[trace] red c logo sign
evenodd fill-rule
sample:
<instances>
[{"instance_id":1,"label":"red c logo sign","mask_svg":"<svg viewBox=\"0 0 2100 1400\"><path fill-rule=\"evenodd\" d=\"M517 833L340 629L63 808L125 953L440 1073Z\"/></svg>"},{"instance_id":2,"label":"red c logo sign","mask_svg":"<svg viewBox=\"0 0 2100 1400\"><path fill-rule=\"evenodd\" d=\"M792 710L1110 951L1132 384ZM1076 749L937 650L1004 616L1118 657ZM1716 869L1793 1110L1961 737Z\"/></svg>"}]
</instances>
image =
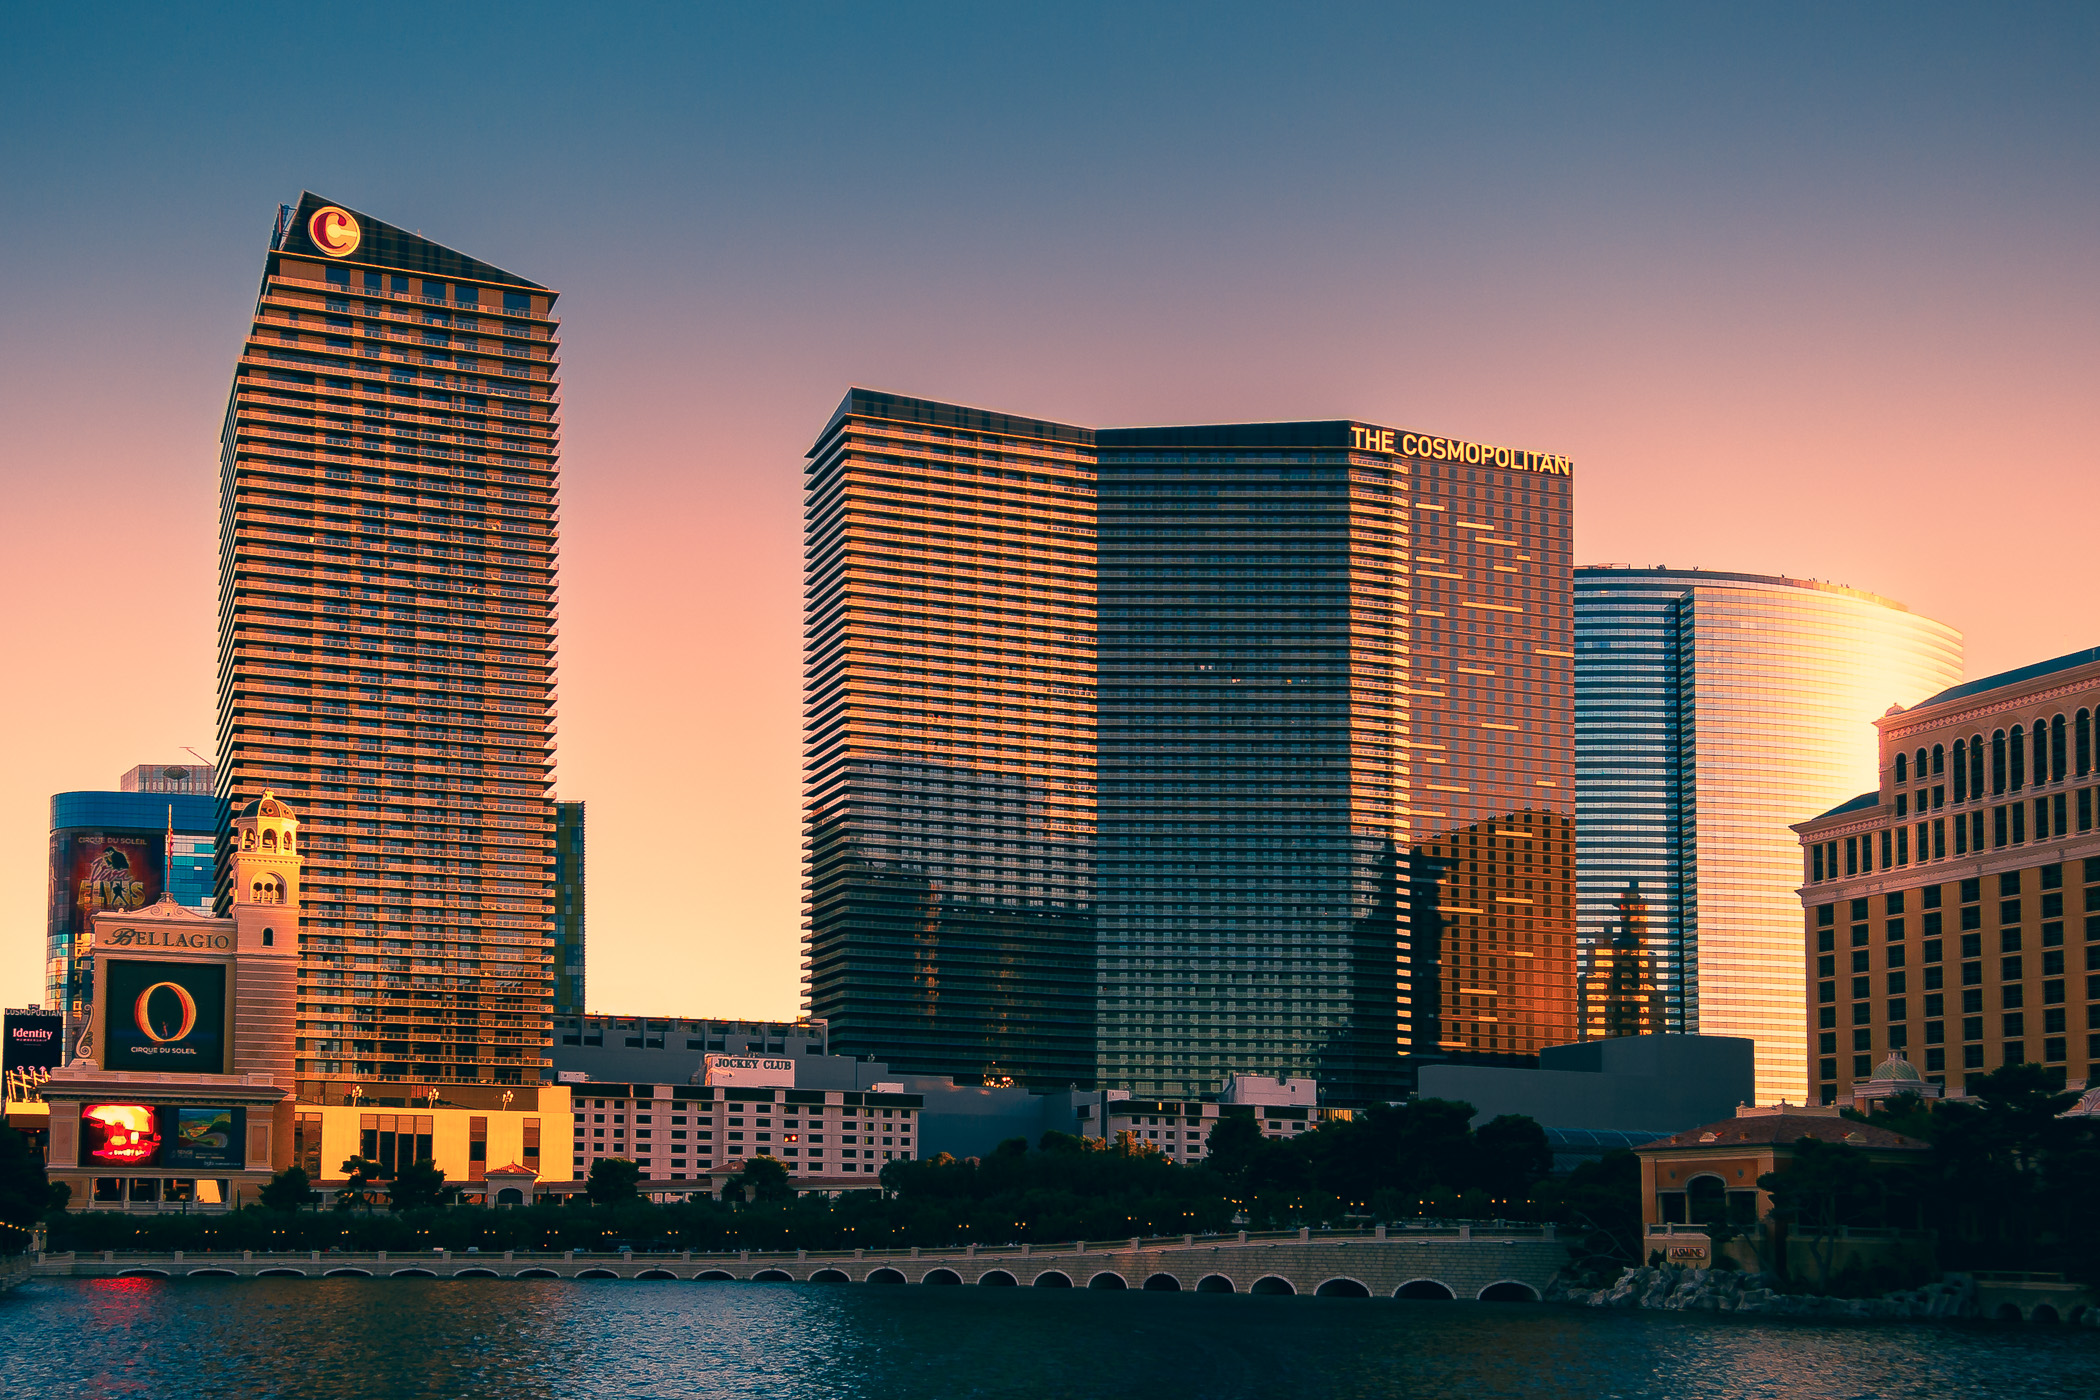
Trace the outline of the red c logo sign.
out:
<instances>
[{"instance_id":1,"label":"red c logo sign","mask_svg":"<svg viewBox=\"0 0 2100 1400\"><path fill-rule=\"evenodd\" d=\"M139 994L134 1007L135 1023L148 1040L158 1044L180 1041L193 1031L197 1025L198 1010L194 999L187 990L178 984L164 981L150 985ZM148 1015L150 999L155 992L164 988L170 990L177 996L182 1013L182 1021L179 1029L171 1035L162 1035L153 1028Z\"/></svg>"},{"instance_id":2,"label":"red c logo sign","mask_svg":"<svg viewBox=\"0 0 2100 1400\"><path fill-rule=\"evenodd\" d=\"M361 228L354 215L338 206L324 206L313 213L309 220L308 229L311 240L324 254L333 258L347 257L357 249L361 240Z\"/></svg>"}]
</instances>

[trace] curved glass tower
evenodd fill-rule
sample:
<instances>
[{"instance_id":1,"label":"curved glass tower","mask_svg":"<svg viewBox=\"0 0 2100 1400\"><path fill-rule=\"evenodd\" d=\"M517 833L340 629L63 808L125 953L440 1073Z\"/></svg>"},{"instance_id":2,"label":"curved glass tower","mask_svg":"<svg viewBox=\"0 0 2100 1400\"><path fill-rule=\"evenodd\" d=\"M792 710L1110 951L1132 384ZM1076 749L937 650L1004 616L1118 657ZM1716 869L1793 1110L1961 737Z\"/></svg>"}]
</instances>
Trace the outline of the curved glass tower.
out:
<instances>
[{"instance_id":1,"label":"curved glass tower","mask_svg":"<svg viewBox=\"0 0 2100 1400\"><path fill-rule=\"evenodd\" d=\"M1662 1032L1745 1036L1755 1040L1759 1102L1806 1100L1799 917L1800 854L1790 825L1875 785L1877 763L1871 723L1893 704L1909 705L1960 680L1963 647L1958 631L1868 592L1806 580L1704 571L1593 566L1575 570L1578 925L1585 952L1609 940L1630 889L1645 903Z\"/></svg>"}]
</instances>

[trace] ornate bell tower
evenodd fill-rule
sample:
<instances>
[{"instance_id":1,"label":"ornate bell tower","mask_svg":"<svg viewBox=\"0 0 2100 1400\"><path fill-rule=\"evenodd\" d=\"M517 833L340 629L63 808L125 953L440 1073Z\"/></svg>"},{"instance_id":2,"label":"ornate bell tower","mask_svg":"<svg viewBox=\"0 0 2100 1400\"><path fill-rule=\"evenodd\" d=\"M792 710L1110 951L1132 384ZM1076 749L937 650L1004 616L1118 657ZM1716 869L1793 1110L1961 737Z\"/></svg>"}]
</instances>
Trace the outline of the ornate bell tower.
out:
<instances>
[{"instance_id":1,"label":"ornate bell tower","mask_svg":"<svg viewBox=\"0 0 2100 1400\"><path fill-rule=\"evenodd\" d=\"M233 816L232 908L239 968L235 1025L235 1062L243 1073L270 1073L288 1088L293 1083L296 980L301 921L300 884L303 854L299 846L298 817L268 790Z\"/></svg>"},{"instance_id":2,"label":"ornate bell tower","mask_svg":"<svg viewBox=\"0 0 2100 1400\"><path fill-rule=\"evenodd\" d=\"M260 798L248 804L232 820L235 848L231 899L237 910L242 906L289 906L294 925L298 917L300 873L304 858L298 848L298 818L268 790Z\"/></svg>"}]
</instances>

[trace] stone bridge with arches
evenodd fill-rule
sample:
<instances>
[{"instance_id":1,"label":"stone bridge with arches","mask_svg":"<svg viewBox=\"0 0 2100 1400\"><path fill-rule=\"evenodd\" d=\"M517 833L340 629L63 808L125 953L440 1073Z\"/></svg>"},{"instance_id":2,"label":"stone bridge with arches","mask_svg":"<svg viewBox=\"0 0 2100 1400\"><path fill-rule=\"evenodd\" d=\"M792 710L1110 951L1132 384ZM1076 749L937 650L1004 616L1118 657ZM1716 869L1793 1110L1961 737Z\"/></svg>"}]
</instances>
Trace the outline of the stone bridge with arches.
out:
<instances>
[{"instance_id":1,"label":"stone bridge with arches","mask_svg":"<svg viewBox=\"0 0 2100 1400\"><path fill-rule=\"evenodd\" d=\"M469 1252L379 1253L50 1253L37 1256L38 1277L361 1277L575 1279L1056 1288L1536 1302L1568 1255L1549 1227L1459 1227L1351 1232L1309 1231L944 1249L705 1253Z\"/></svg>"}]
</instances>

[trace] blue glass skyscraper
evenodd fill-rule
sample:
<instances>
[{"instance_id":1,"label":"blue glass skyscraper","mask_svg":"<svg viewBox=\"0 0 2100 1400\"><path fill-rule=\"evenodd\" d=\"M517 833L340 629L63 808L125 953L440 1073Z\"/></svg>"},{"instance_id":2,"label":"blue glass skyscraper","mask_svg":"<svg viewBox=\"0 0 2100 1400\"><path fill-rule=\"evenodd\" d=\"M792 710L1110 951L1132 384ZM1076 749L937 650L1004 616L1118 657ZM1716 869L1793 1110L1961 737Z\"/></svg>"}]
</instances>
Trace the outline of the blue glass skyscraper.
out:
<instances>
[{"instance_id":1,"label":"blue glass skyscraper","mask_svg":"<svg viewBox=\"0 0 2100 1400\"><path fill-rule=\"evenodd\" d=\"M56 794L51 798L45 1006L65 1012L73 1023L84 1015L92 983L91 971L80 962L78 944L93 912L140 907L156 902L164 890L186 907L208 909L212 906L215 860L216 800L210 796L176 792L76 791Z\"/></svg>"},{"instance_id":2,"label":"blue glass skyscraper","mask_svg":"<svg viewBox=\"0 0 2100 1400\"><path fill-rule=\"evenodd\" d=\"M1643 904L1664 1032L1746 1036L1756 1041L1758 1099L1803 1102L1807 1091L1799 919L1800 852L1790 825L1874 785L1873 720L1893 704L1910 704L1960 679L1961 639L1953 629L1868 592L1815 581L1733 573L1603 566L1575 570L1578 924L1585 949L1607 939L1635 893Z\"/></svg>"}]
</instances>

